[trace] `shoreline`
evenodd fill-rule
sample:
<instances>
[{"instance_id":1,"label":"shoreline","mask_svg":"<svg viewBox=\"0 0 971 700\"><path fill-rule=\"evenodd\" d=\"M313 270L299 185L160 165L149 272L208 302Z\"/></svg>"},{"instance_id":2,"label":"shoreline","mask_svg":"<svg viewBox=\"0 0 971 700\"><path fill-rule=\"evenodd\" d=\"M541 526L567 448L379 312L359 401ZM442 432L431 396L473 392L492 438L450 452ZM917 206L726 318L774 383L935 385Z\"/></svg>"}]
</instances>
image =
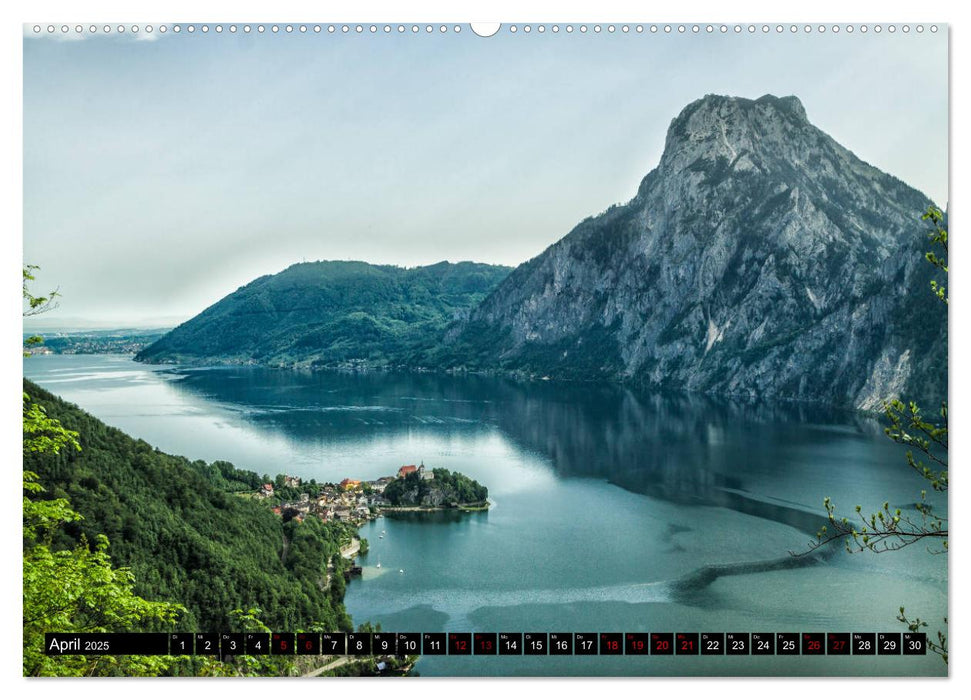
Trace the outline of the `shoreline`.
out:
<instances>
[{"instance_id":1,"label":"shoreline","mask_svg":"<svg viewBox=\"0 0 971 700\"><path fill-rule=\"evenodd\" d=\"M491 506L490 502L475 504L461 504L453 506L380 506L376 515L380 516L385 513L408 513L431 512L451 512L455 511L464 512L481 512L488 511Z\"/></svg>"}]
</instances>

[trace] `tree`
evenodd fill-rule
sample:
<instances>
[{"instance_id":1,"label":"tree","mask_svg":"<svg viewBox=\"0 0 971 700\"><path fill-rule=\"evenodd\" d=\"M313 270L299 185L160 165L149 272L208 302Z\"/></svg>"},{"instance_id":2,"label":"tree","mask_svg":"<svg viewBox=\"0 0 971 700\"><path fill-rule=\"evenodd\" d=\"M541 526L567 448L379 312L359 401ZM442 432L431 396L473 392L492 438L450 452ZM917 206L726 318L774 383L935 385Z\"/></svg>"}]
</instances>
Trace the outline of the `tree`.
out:
<instances>
[{"instance_id":1,"label":"tree","mask_svg":"<svg viewBox=\"0 0 971 700\"><path fill-rule=\"evenodd\" d=\"M808 548L809 552L842 540L848 552L870 551L876 553L893 551L924 541L932 554L945 554L948 548L948 521L934 510L926 501L927 489L922 489L915 507L919 517L904 516L898 508L891 509L889 502L884 502L879 511L865 515L861 505L855 505L855 517L837 516L836 506L829 497L823 499L829 523L822 527ZM946 492L948 487L948 410L946 400L942 402L937 418L928 421L920 407L913 401L905 403L896 398L884 403L884 413L889 423L884 432L892 441L907 447L906 458L908 465L926 481L935 492ZM933 229L929 235L932 244L942 249L944 258L931 250L925 254L925 259L946 275L948 246L945 216L941 210L930 206L921 219L930 222ZM947 634L938 629L937 639L928 641L928 648L941 656L944 662L948 661ZM919 618L909 618L903 606L896 618L914 632L927 627L927 623ZM935 298L948 305L946 285L937 280L931 280L930 285Z\"/></svg>"},{"instance_id":2,"label":"tree","mask_svg":"<svg viewBox=\"0 0 971 700\"><path fill-rule=\"evenodd\" d=\"M103 632L141 629L153 623L169 624L175 621L184 609L180 604L147 602L133 593L134 577L128 569L112 567L106 537L100 535L92 547L85 538L72 550L55 550L53 537L65 524L83 519L64 498L37 500L44 489L35 473L24 470L23 476L23 675L68 676L112 675L158 675L174 664L174 657L115 656L49 656L44 653L44 633L52 631L75 632ZM67 429L23 392L23 453L61 454L62 450L81 450L78 433ZM23 298L27 303L26 316L49 310L56 291L45 297L34 297L26 286L37 266L24 266Z\"/></svg>"},{"instance_id":3,"label":"tree","mask_svg":"<svg viewBox=\"0 0 971 700\"><path fill-rule=\"evenodd\" d=\"M29 283L35 280L34 271L41 269L35 265L23 265L23 299L27 306L23 312L23 317L28 317L38 315L54 309L58 306L56 300L60 295L57 289L53 290L45 296L34 296L29 289Z\"/></svg>"}]
</instances>

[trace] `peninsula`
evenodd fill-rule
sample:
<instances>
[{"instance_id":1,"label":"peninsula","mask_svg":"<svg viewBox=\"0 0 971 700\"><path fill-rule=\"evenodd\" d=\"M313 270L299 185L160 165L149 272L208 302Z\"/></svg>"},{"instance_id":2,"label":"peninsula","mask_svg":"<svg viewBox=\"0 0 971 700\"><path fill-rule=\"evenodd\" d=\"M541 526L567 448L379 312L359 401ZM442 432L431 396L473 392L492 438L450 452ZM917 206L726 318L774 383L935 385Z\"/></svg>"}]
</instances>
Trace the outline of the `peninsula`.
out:
<instances>
[{"instance_id":1,"label":"peninsula","mask_svg":"<svg viewBox=\"0 0 971 700\"><path fill-rule=\"evenodd\" d=\"M395 476L386 476L370 481L347 478L338 483L303 482L298 476L279 475L274 482L263 483L252 496L269 502L274 512L286 521L293 519L301 521L306 517L316 517L325 522L336 521L348 523L356 527L385 513L442 511L446 510L475 511L488 510L488 488L463 474L442 468L428 469L422 464L401 466Z\"/></svg>"}]
</instances>

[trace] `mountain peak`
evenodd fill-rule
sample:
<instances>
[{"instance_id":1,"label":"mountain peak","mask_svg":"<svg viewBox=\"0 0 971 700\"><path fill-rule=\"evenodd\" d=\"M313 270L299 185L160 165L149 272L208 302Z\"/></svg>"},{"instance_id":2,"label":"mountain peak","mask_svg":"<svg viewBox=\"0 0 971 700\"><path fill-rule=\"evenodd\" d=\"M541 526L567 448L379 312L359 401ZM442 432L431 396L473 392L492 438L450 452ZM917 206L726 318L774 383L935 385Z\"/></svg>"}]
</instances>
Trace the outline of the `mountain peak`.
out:
<instances>
[{"instance_id":1,"label":"mountain peak","mask_svg":"<svg viewBox=\"0 0 971 700\"><path fill-rule=\"evenodd\" d=\"M780 159L800 162L817 143L820 133L808 120L804 106L797 96L778 96L767 94L755 99L732 96L710 94L687 105L670 124L660 167L667 172L681 172L692 167L701 160L716 163L724 159L729 163L735 163L742 169L763 170L768 164Z\"/></svg>"},{"instance_id":2,"label":"mountain peak","mask_svg":"<svg viewBox=\"0 0 971 700\"><path fill-rule=\"evenodd\" d=\"M688 118L697 113L715 113L724 116L733 113L748 113L757 112L767 116L777 116L785 118L794 118L808 123L806 112L801 100L796 95L791 95L779 97L771 94L766 94L756 99L735 96L714 94L709 94L687 105L674 121L684 118Z\"/></svg>"},{"instance_id":3,"label":"mountain peak","mask_svg":"<svg viewBox=\"0 0 971 700\"><path fill-rule=\"evenodd\" d=\"M779 135L794 128L799 129L811 126L801 101L795 96L778 97L770 94L754 99L730 96L710 94L687 105L671 123L667 135L665 148L677 150L682 144L703 142L711 140L725 144L731 137L744 139L755 131L762 137L770 137L774 133Z\"/></svg>"},{"instance_id":4,"label":"mountain peak","mask_svg":"<svg viewBox=\"0 0 971 700\"><path fill-rule=\"evenodd\" d=\"M928 203L920 193L864 162L809 121L797 97L766 95L753 99L709 94L685 107L672 122L660 164L643 179L635 198L584 221L568 235L510 275L472 314L460 341L478 352L475 362L557 378L611 378L655 388L674 388L705 393L826 401L870 409L892 396L910 396L933 404L947 392L940 368L946 366L947 308L914 302L933 274L922 258L920 217Z\"/></svg>"}]
</instances>

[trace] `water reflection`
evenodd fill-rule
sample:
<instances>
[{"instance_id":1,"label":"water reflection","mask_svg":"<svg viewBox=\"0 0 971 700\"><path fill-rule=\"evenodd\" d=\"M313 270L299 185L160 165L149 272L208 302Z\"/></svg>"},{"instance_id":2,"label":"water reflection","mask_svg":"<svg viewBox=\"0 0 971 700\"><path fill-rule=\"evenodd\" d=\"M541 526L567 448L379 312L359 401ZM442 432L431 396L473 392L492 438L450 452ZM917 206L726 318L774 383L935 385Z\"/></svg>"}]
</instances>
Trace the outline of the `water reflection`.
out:
<instances>
[{"instance_id":1,"label":"water reflection","mask_svg":"<svg viewBox=\"0 0 971 700\"><path fill-rule=\"evenodd\" d=\"M718 506L792 526L812 535L821 526L819 496L806 497L800 487L901 458L882 436L879 420L861 414L808 404L741 403L702 396L643 394L622 387L538 382L519 383L507 379L477 376L453 377L435 374L307 372L238 367L215 370L179 370L172 383L178 390L238 410L253 424L300 441L349 441L398 435L463 436L497 430L520 449L545 456L555 473L562 477L602 478L631 491L678 504ZM831 455L838 456L846 464L832 465Z\"/></svg>"}]
</instances>

